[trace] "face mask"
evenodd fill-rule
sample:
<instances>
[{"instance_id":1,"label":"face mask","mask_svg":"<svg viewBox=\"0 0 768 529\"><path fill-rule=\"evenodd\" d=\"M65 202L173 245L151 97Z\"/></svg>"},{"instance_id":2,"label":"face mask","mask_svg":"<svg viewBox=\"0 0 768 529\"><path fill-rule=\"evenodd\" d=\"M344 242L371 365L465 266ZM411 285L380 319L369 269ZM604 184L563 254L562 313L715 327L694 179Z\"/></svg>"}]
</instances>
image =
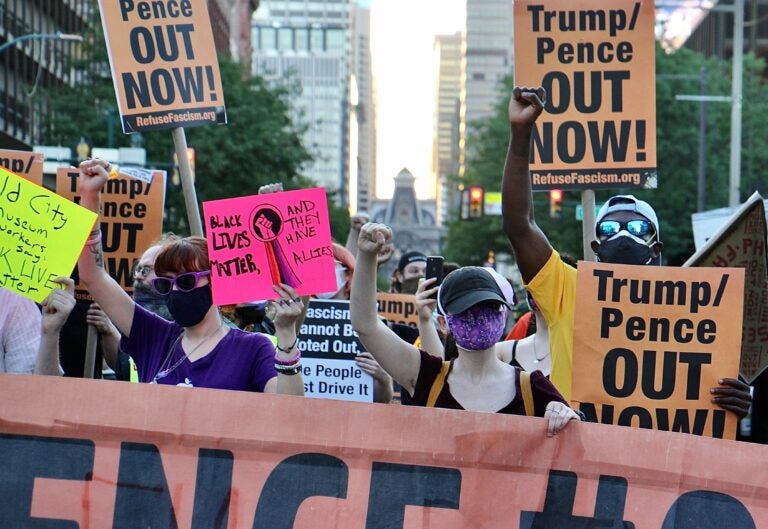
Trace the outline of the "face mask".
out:
<instances>
[{"instance_id":1,"label":"face mask","mask_svg":"<svg viewBox=\"0 0 768 529\"><path fill-rule=\"evenodd\" d=\"M184 327L190 327L196 325L202 321L205 315L213 304L211 286L209 284L194 289L187 292L176 290L172 290L166 298L167 307L175 322Z\"/></svg>"},{"instance_id":2,"label":"face mask","mask_svg":"<svg viewBox=\"0 0 768 529\"><path fill-rule=\"evenodd\" d=\"M616 264L641 265L646 265L650 263L652 258L651 248L641 239L636 238L623 230L609 240L599 244L596 254L600 262Z\"/></svg>"},{"instance_id":3,"label":"face mask","mask_svg":"<svg viewBox=\"0 0 768 529\"><path fill-rule=\"evenodd\" d=\"M405 294L415 294L419 284L419 280L423 278L420 277L406 279L400 282L400 288L399 292Z\"/></svg>"},{"instance_id":4,"label":"face mask","mask_svg":"<svg viewBox=\"0 0 768 529\"><path fill-rule=\"evenodd\" d=\"M314 296L319 299L332 299L345 287L347 283L346 273L347 269L341 266L337 266L335 269L336 279L336 291L317 294Z\"/></svg>"},{"instance_id":5,"label":"face mask","mask_svg":"<svg viewBox=\"0 0 768 529\"><path fill-rule=\"evenodd\" d=\"M167 320L171 320L172 318L166 306L166 297L162 296L148 284L144 282L134 281L134 300L137 304L150 311L162 317Z\"/></svg>"},{"instance_id":6,"label":"face mask","mask_svg":"<svg viewBox=\"0 0 768 529\"><path fill-rule=\"evenodd\" d=\"M464 349L474 351L489 349L501 338L505 325L506 311L488 305L476 305L459 314L446 316L447 323L457 345Z\"/></svg>"}]
</instances>

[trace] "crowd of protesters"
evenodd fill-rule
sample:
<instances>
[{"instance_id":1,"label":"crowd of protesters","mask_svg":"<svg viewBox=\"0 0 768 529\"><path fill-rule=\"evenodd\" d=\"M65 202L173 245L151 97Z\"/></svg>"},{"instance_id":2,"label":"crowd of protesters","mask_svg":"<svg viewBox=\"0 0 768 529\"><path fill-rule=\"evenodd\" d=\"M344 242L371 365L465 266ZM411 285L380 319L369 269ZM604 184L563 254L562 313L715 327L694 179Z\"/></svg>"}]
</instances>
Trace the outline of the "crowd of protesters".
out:
<instances>
[{"instance_id":1,"label":"crowd of protesters","mask_svg":"<svg viewBox=\"0 0 768 529\"><path fill-rule=\"evenodd\" d=\"M365 214L353 215L346 245L332 244L336 284L333 291L314 294L317 299L349 301L352 326L366 350L355 357L356 366L373 378L375 403L391 403L397 388L404 404L545 417L548 436L585 417L569 406L572 383L576 263L555 251L534 219L529 166L532 127L543 109L546 95L542 89L514 89L508 112L511 134L502 181L503 229L511 244L524 285L514 285L524 292L530 313L516 325L511 313L517 304L511 282L490 268L444 263L442 282L425 276L427 256L416 247L400 253L391 280L390 292L413 295L418 315L417 327L387 322L377 314L377 282L380 266L393 258L397 235L386 225L370 222ZM100 224L97 220L78 261L79 276L94 300L84 320L98 332L105 377L144 383L301 395L305 392L301 372L300 330L310 299L300 296L287 284L274 285L274 299L253 301L219 308L213 302L208 251L205 238L168 235L147 249L134 266L134 294L131 298L103 268ZM0 310L7 312L0 322L0 372L71 375L60 361L59 334L75 304L72 279L57 278L58 287L38 308L30 300L0 288ZM651 205L629 194L611 197L597 214L592 247L601 263L658 265L663 247L659 219ZM93 158L79 165L81 205L99 214L102 189L112 169L107 161ZM748 385L726 372L712 391L712 402L740 418L747 414L752 400ZM280 183L263 187L260 193L281 192Z\"/></svg>"}]
</instances>

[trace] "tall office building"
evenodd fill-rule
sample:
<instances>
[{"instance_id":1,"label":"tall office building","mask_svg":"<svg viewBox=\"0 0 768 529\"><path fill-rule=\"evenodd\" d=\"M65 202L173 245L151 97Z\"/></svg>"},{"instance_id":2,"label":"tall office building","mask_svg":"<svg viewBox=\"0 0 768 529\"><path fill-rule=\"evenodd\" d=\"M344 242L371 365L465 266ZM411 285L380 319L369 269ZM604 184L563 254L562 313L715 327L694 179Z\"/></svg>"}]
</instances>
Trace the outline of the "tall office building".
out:
<instances>
[{"instance_id":1,"label":"tall office building","mask_svg":"<svg viewBox=\"0 0 768 529\"><path fill-rule=\"evenodd\" d=\"M434 46L437 72L436 79L436 106L434 114L433 175L436 186L436 194L438 213L438 224L443 225L448 221L450 211L457 208L456 199L458 191L459 143L460 117L460 100L462 81L462 50L463 36L460 31L452 35L436 35Z\"/></svg>"},{"instance_id":2,"label":"tall office building","mask_svg":"<svg viewBox=\"0 0 768 529\"><path fill-rule=\"evenodd\" d=\"M351 21L352 7L351 0L263 0L253 20L252 58L253 72L279 82L295 80L302 92L294 99L295 116L309 126L304 137L305 144L315 157L314 162L304 170L304 174L331 192L338 192L336 199L340 205L348 205L349 151L349 124Z\"/></svg>"},{"instance_id":3,"label":"tall office building","mask_svg":"<svg viewBox=\"0 0 768 529\"><path fill-rule=\"evenodd\" d=\"M465 64L466 79L462 95L462 111L463 115L462 126L464 140L471 132L472 122L491 115L500 94L499 90L500 82L505 76L512 73L513 65L513 0L467 0L466 9L466 35ZM460 171L463 176L463 151Z\"/></svg>"},{"instance_id":4,"label":"tall office building","mask_svg":"<svg viewBox=\"0 0 768 529\"><path fill-rule=\"evenodd\" d=\"M374 198L376 181L375 152L376 148L375 139L375 109L373 93L373 83L371 59L370 9L368 0L358 0L353 9L351 59L351 84L354 83L354 97L350 97L350 159L349 182L349 204L351 212L370 211L371 202Z\"/></svg>"},{"instance_id":5,"label":"tall office building","mask_svg":"<svg viewBox=\"0 0 768 529\"><path fill-rule=\"evenodd\" d=\"M77 42L54 39L35 38L17 41L0 52L0 147L26 150L39 141L45 113L41 107L41 98L34 96L41 89L67 85L75 82L74 76L69 68L69 60L74 54L79 53L80 46ZM0 46L20 38L35 35L52 35L58 32L76 35L82 34L85 26L98 19L98 13L94 8L95 3L88 0L50 0L46 2L36 2L28 0L1 0L0 5Z\"/></svg>"}]
</instances>

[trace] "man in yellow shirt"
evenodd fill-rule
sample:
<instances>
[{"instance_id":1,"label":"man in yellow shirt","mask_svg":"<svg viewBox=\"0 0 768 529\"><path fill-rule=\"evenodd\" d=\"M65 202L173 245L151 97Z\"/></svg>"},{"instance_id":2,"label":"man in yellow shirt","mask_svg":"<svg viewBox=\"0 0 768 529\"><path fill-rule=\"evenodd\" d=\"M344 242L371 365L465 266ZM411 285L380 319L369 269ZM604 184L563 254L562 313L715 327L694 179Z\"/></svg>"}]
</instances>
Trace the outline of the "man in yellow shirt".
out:
<instances>
[{"instance_id":1,"label":"man in yellow shirt","mask_svg":"<svg viewBox=\"0 0 768 529\"><path fill-rule=\"evenodd\" d=\"M546 94L543 88L530 89L514 88L509 104L510 137L502 182L503 228L513 247L522 278L549 325L552 366L551 380L568 401L571 397L576 276L576 270L562 261L534 220L529 165L532 127L543 110ZM660 264L660 254L664 246L659 237L659 223L655 212L649 204L630 195L619 195L609 199L597 215L593 247L600 262L643 265ZM736 379L722 379L721 386L713 388L712 402L742 417L746 415L751 398L747 385Z\"/></svg>"}]
</instances>

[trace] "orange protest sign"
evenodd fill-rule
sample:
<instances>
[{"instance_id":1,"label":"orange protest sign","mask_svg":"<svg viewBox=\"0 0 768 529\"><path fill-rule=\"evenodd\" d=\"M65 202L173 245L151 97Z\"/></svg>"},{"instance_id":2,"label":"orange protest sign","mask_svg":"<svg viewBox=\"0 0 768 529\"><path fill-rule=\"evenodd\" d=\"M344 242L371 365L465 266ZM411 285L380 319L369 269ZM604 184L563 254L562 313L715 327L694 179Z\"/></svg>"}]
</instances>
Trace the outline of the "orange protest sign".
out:
<instances>
[{"instance_id":1,"label":"orange protest sign","mask_svg":"<svg viewBox=\"0 0 768 529\"><path fill-rule=\"evenodd\" d=\"M450 410L347 402L196 388L184 388L22 375L0 375L0 463L2 468L0 517L5 527L29 527L48 517L48 525L69 523L100 529L132 527L140 528L295 529L425 529L518 528L751 529L764 526L768 517L768 462L766 446L614 426L573 423L554 438L547 438L545 419Z\"/></svg>"},{"instance_id":2,"label":"orange protest sign","mask_svg":"<svg viewBox=\"0 0 768 529\"><path fill-rule=\"evenodd\" d=\"M166 175L165 171L154 171L151 183L121 175L117 178L108 180L102 192L102 212L101 217L102 243L105 267L110 276L114 279L130 294L133 290L133 264L151 244L159 240L162 234ZM78 185L78 168L58 168L56 178L56 188L57 194L79 204ZM76 288L76 299L91 301L88 291L79 283Z\"/></svg>"},{"instance_id":3,"label":"orange protest sign","mask_svg":"<svg viewBox=\"0 0 768 529\"><path fill-rule=\"evenodd\" d=\"M21 151L0 149L0 166L4 167L15 174L24 178L42 187L44 155L41 153L37 153L26 151Z\"/></svg>"},{"instance_id":4,"label":"orange protest sign","mask_svg":"<svg viewBox=\"0 0 768 529\"><path fill-rule=\"evenodd\" d=\"M741 321L744 286L744 270L737 268L698 268L614 265L580 261L577 274L576 307L574 338L572 399L590 419L603 423L682 432L728 439L735 439L736 417L710 402L710 388L718 385L719 378L737 378L742 326L733 323Z\"/></svg>"},{"instance_id":5,"label":"orange protest sign","mask_svg":"<svg viewBox=\"0 0 768 529\"><path fill-rule=\"evenodd\" d=\"M406 294L377 292L377 311L379 315L387 319L389 322L409 325L416 327L418 323L418 314L416 308L415 299L415 295Z\"/></svg>"},{"instance_id":6,"label":"orange protest sign","mask_svg":"<svg viewBox=\"0 0 768 529\"><path fill-rule=\"evenodd\" d=\"M768 367L768 258L766 217L762 197L756 192L734 214L728 222L698 251L687 262L683 266L703 267L740 267L745 269L746 281L744 297L744 309L740 373L750 384Z\"/></svg>"},{"instance_id":7,"label":"orange protest sign","mask_svg":"<svg viewBox=\"0 0 768 529\"><path fill-rule=\"evenodd\" d=\"M99 0L99 4L123 129L125 133L162 129L226 123L223 92L212 30L206 2L189 0L131 0L111 1Z\"/></svg>"},{"instance_id":8,"label":"orange protest sign","mask_svg":"<svg viewBox=\"0 0 768 529\"><path fill-rule=\"evenodd\" d=\"M656 155L654 3L629 0L575 0L515 0L514 7L515 84L524 87L543 86L547 91L545 110L535 124L532 143L531 176L533 189L657 188Z\"/></svg>"}]
</instances>

